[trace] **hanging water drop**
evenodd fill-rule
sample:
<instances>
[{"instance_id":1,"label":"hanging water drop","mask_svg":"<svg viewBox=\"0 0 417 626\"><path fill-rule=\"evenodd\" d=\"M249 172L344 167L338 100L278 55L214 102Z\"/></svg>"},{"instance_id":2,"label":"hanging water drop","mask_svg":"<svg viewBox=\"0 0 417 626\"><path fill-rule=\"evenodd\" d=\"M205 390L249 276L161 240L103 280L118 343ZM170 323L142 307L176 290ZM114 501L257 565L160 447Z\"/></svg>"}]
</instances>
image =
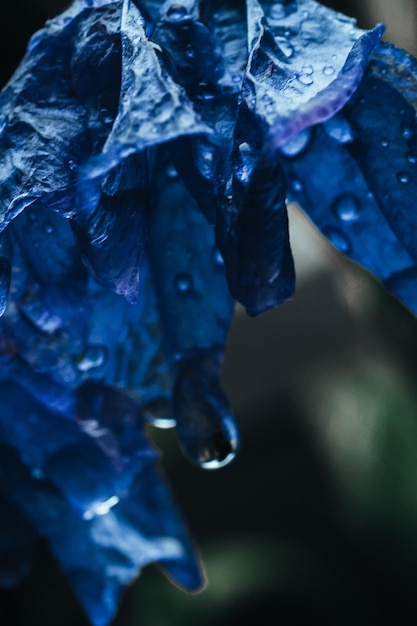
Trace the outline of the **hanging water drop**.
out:
<instances>
[{"instance_id":1,"label":"hanging water drop","mask_svg":"<svg viewBox=\"0 0 417 626\"><path fill-rule=\"evenodd\" d=\"M323 229L323 233L336 248L341 252L345 254L349 253L351 249L351 245L349 240L345 234L337 228L331 227L326 227Z\"/></svg>"},{"instance_id":2,"label":"hanging water drop","mask_svg":"<svg viewBox=\"0 0 417 626\"><path fill-rule=\"evenodd\" d=\"M226 398L220 387L218 376L218 366L212 363L209 358L202 360L198 358L183 362L179 364L179 371L174 389L173 401L174 413L177 422L176 431L181 447L188 458L194 463L204 469L218 469L230 463L235 457L238 447L238 433L236 425Z\"/></svg>"},{"instance_id":3,"label":"hanging water drop","mask_svg":"<svg viewBox=\"0 0 417 626\"><path fill-rule=\"evenodd\" d=\"M359 220L359 207L360 209L359 199L354 194L350 193L345 193L340 195L336 198L332 204L332 211L337 218L343 222L353 222Z\"/></svg>"},{"instance_id":4,"label":"hanging water drop","mask_svg":"<svg viewBox=\"0 0 417 626\"><path fill-rule=\"evenodd\" d=\"M285 17L286 17L286 10L284 5L280 3L277 3L271 6L269 14L271 19L275 20L279 20Z\"/></svg>"},{"instance_id":5,"label":"hanging water drop","mask_svg":"<svg viewBox=\"0 0 417 626\"><path fill-rule=\"evenodd\" d=\"M181 272L175 275L175 285L178 292L182 294L188 294L192 289L193 284L192 277L189 273L185 272Z\"/></svg>"},{"instance_id":6,"label":"hanging water drop","mask_svg":"<svg viewBox=\"0 0 417 626\"><path fill-rule=\"evenodd\" d=\"M105 346L99 345L91 345L87 347L87 348L81 358L77 364L78 369L82 372L87 372L93 369L103 366L106 360L107 356L107 351Z\"/></svg>"}]
</instances>

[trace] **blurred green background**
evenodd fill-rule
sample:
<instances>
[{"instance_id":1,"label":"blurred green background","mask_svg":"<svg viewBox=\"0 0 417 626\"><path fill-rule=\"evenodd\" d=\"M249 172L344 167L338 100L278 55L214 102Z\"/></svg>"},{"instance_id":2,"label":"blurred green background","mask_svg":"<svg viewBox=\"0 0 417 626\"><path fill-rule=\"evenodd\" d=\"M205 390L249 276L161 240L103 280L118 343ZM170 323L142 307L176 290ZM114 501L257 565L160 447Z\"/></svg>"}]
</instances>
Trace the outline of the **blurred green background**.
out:
<instances>
[{"instance_id":1,"label":"blurred green background","mask_svg":"<svg viewBox=\"0 0 417 626\"><path fill-rule=\"evenodd\" d=\"M126 593L114 626L209 626L260 625L378 626L417 624L417 538L417 320L367 273L341 257L318 233L297 207L290 207L291 235L298 277L296 298L279 309L252 320L238 307L228 344L222 379L238 418L242 443L241 453L231 466L214 473L193 468L179 453L173 432L149 430L163 454L163 466L201 553L208 579L207 590L195 596L183 593L166 580L157 567L150 566ZM33 569L16 590L0 593L0 625L87 626L87 621L44 544L39 543ZM67 3L56 0L13 0L2 13L0 40L2 85L6 82L24 52L28 36ZM414 0L342 0L324 3L356 17L363 28L382 20L388 25L386 38L417 54L417 6Z\"/></svg>"}]
</instances>

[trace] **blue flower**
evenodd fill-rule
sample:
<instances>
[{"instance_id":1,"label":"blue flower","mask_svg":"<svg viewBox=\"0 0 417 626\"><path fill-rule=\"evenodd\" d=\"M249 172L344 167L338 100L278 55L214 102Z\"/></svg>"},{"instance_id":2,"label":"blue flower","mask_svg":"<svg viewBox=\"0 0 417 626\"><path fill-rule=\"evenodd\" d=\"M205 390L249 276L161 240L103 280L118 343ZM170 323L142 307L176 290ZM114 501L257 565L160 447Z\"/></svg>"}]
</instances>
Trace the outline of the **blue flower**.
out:
<instances>
[{"instance_id":1,"label":"blue flower","mask_svg":"<svg viewBox=\"0 0 417 626\"><path fill-rule=\"evenodd\" d=\"M221 467L233 459L239 446L235 421L218 379L235 300L253 316L281 304L293 296L295 276L288 234L287 200L297 201L338 249L367 267L412 309L417 310L414 282L417 254L414 202L417 181L416 62L403 51L381 41L382 25L367 33L357 28L354 21L311 0L248 1L187 0L181 5L145 0L75 0L69 9L32 37L24 60L0 96L0 290L1 326L0 500L6 543L2 543L0 582L12 586L28 569L36 536L45 536L95 626L107 624L114 614L121 591L147 563L158 560L169 575L186 589L200 589L204 579L196 550L157 465L157 455L144 433L146 424L175 426L181 448L192 462L206 469Z\"/></svg>"}]
</instances>

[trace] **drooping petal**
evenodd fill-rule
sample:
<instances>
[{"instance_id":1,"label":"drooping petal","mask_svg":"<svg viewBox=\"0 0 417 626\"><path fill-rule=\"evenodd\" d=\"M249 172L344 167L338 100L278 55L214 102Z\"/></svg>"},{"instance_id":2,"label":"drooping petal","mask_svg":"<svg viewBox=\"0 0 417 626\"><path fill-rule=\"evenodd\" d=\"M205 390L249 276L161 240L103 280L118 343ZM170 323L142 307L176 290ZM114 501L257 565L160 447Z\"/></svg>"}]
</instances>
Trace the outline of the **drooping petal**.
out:
<instances>
[{"instance_id":1,"label":"drooping petal","mask_svg":"<svg viewBox=\"0 0 417 626\"><path fill-rule=\"evenodd\" d=\"M167 351L176 375L173 404L179 439L185 452L193 462L208 468L219 466L233 459L237 446L237 430L227 401L220 388L219 377L223 349L233 312L233 302L229 295L224 273L223 260L215 245L214 231L201 214L195 202L185 188L180 178L167 175L167 165L162 158L159 173L158 187L159 192L153 213L149 247L150 265L155 284Z\"/></svg>"},{"instance_id":2,"label":"drooping petal","mask_svg":"<svg viewBox=\"0 0 417 626\"><path fill-rule=\"evenodd\" d=\"M202 578L192 545L170 495L154 465L155 454L144 436L140 434L140 416L134 405L126 412L129 402L117 392L96 385L85 389L78 400L89 413L91 422L99 417L102 426L117 434L124 464L117 468L96 444L94 438L80 431L75 421L65 420L36 403L22 388L9 381L1 384L1 393L5 403L0 416L2 443L1 467L12 501L36 527L40 535L45 537L85 608L93 624L99 626L107 624L113 616L122 589L136 577L143 566L154 561L165 561L170 574L176 573L178 583L190 589L201 587ZM96 403L100 396L104 403ZM97 428L96 436L101 437Z\"/></svg>"}]
</instances>

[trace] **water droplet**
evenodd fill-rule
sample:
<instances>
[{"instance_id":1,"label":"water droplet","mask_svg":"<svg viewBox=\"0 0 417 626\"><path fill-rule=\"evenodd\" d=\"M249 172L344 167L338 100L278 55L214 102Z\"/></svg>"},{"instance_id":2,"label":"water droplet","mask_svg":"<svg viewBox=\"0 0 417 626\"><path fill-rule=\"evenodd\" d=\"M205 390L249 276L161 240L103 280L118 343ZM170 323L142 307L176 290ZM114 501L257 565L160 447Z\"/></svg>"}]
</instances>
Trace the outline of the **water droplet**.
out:
<instances>
[{"instance_id":1,"label":"water droplet","mask_svg":"<svg viewBox=\"0 0 417 626\"><path fill-rule=\"evenodd\" d=\"M181 272L176 275L175 280L175 285L178 292L182 294L187 294L192 290L193 284L192 277L189 273Z\"/></svg>"},{"instance_id":2,"label":"water droplet","mask_svg":"<svg viewBox=\"0 0 417 626\"><path fill-rule=\"evenodd\" d=\"M104 108L100 110L99 114L99 118L102 123L108 125L113 123L113 117L111 114L107 109Z\"/></svg>"},{"instance_id":3,"label":"water droplet","mask_svg":"<svg viewBox=\"0 0 417 626\"><path fill-rule=\"evenodd\" d=\"M306 86L309 86L313 84L314 83L314 79L313 78L310 74L306 74L301 72L297 76L297 80L302 84Z\"/></svg>"},{"instance_id":4,"label":"water droplet","mask_svg":"<svg viewBox=\"0 0 417 626\"><path fill-rule=\"evenodd\" d=\"M105 346L99 345L89 345L76 365L81 372L87 372L95 368L101 367L105 363L107 356L107 350Z\"/></svg>"},{"instance_id":5,"label":"water droplet","mask_svg":"<svg viewBox=\"0 0 417 626\"><path fill-rule=\"evenodd\" d=\"M335 68L331 65L327 65L323 67L323 71L322 69L324 75L329 76L335 73Z\"/></svg>"},{"instance_id":6,"label":"water droplet","mask_svg":"<svg viewBox=\"0 0 417 626\"><path fill-rule=\"evenodd\" d=\"M310 76L314 73L314 69L312 65L308 64L304 65L303 65L301 69L302 73L308 76Z\"/></svg>"},{"instance_id":7,"label":"water droplet","mask_svg":"<svg viewBox=\"0 0 417 626\"><path fill-rule=\"evenodd\" d=\"M166 167L165 172L167 178L174 179L178 177L178 173L176 169L173 164L170 164Z\"/></svg>"},{"instance_id":8,"label":"water droplet","mask_svg":"<svg viewBox=\"0 0 417 626\"><path fill-rule=\"evenodd\" d=\"M311 139L312 133L310 128L303 130L299 133L291 138L284 144L280 148L280 152L284 155L288 157L294 157L299 155L306 149L309 144Z\"/></svg>"},{"instance_id":9,"label":"water droplet","mask_svg":"<svg viewBox=\"0 0 417 626\"><path fill-rule=\"evenodd\" d=\"M70 170L75 171L73 170L77 169L77 165L76 161L72 160L69 160L68 162L68 166Z\"/></svg>"},{"instance_id":10,"label":"water droplet","mask_svg":"<svg viewBox=\"0 0 417 626\"><path fill-rule=\"evenodd\" d=\"M175 4L169 8L167 12L167 16L170 20L175 21L179 21L183 19L188 15L188 11L187 10L183 5Z\"/></svg>"},{"instance_id":11,"label":"water droplet","mask_svg":"<svg viewBox=\"0 0 417 626\"><path fill-rule=\"evenodd\" d=\"M417 155L411 152L407 154L407 161L411 164L413 165L417 163Z\"/></svg>"},{"instance_id":12,"label":"water droplet","mask_svg":"<svg viewBox=\"0 0 417 626\"><path fill-rule=\"evenodd\" d=\"M242 74L233 74L231 78L234 83L238 83L241 82L242 78Z\"/></svg>"},{"instance_id":13,"label":"water droplet","mask_svg":"<svg viewBox=\"0 0 417 626\"><path fill-rule=\"evenodd\" d=\"M341 252L346 254L350 252L351 248L350 241L344 233L338 229L333 227L326 227L323 229L323 233L336 248Z\"/></svg>"},{"instance_id":14,"label":"water droplet","mask_svg":"<svg viewBox=\"0 0 417 626\"><path fill-rule=\"evenodd\" d=\"M340 194L333 202L332 205L332 210L337 218L344 222L353 222L358 220L360 215L359 210L360 205L359 200L354 194L350 193Z\"/></svg>"},{"instance_id":15,"label":"water droplet","mask_svg":"<svg viewBox=\"0 0 417 626\"><path fill-rule=\"evenodd\" d=\"M405 140L407 140L411 138L413 133L412 132L411 128L407 127L406 127L403 129L402 136Z\"/></svg>"},{"instance_id":16,"label":"water droplet","mask_svg":"<svg viewBox=\"0 0 417 626\"><path fill-rule=\"evenodd\" d=\"M381 147L385 148L389 146L389 141L386 139L384 138L380 140L380 143Z\"/></svg>"},{"instance_id":17,"label":"water droplet","mask_svg":"<svg viewBox=\"0 0 417 626\"><path fill-rule=\"evenodd\" d=\"M27 213L28 218L30 222L34 223L38 220L38 216L36 211L34 210L29 210Z\"/></svg>"},{"instance_id":18,"label":"water droplet","mask_svg":"<svg viewBox=\"0 0 417 626\"><path fill-rule=\"evenodd\" d=\"M330 137L336 141L341 144L346 144L352 142L354 139L354 135L353 130L349 123L342 115L336 115L325 122L324 122L323 126L326 132Z\"/></svg>"},{"instance_id":19,"label":"water droplet","mask_svg":"<svg viewBox=\"0 0 417 626\"><path fill-rule=\"evenodd\" d=\"M291 58L294 53L294 48L289 42L280 40L277 43L281 51L282 51L286 58Z\"/></svg>"},{"instance_id":20,"label":"water droplet","mask_svg":"<svg viewBox=\"0 0 417 626\"><path fill-rule=\"evenodd\" d=\"M43 223L43 230L45 234L49 235L53 234L55 229L51 222L47 221Z\"/></svg>"},{"instance_id":21,"label":"water droplet","mask_svg":"<svg viewBox=\"0 0 417 626\"><path fill-rule=\"evenodd\" d=\"M195 52L194 48L190 45L189 44L186 48L185 53L188 58L191 59L195 57Z\"/></svg>"},{"instance_id":22,"label":"water droplet","mask_svg":"<svg viewBox=\"0 0 417 626\"><path fill-rule=\"evenodd\" d=\"M192 462L205 469L216 469L224 466L231 462L235 456L238 448L238 433L236 425L226 398L219 385L217 368L210 363L203 363L191 358L189 363L181 364L179 374L174 389L174 395L173 406L177 424L176 429L180 444L185 454Z\"/></svg>"},{"instance_id":23,"label":"water droplet","mask_svg":"<svg viewBox=\"0 0 417 626\"><path fill-rule=\"evenodd\" d=\"M219 266L219 267L224 265L224 260L222 255L218 249L215 249L214 254L214 261L215 265Z\"/></svg>"},{"instance_id":24,"label":"water droplet","mask_svg":"<svg viewBox=\"0 0 417 626\"><path fill-rule=\"evenodd\" d=\"M402 171L397 174L397 177L400 183L404 184L408 184L410 181L410 174L406 172Z\"/></svg>"},{"instance_id":25,"label":"water droplet","mask_svg":"<svg viewBox=\"0 0 417 626\"><path fill-rule=\"evenodd\" d=\"M303 186L302 182L298 179L292 178L289 183L290 189L296 193L299 193L303 191Z\"/></svg>"},{"instance_id":26,"label":"water droplet","mask_svg":"<svg viewBox=\"0 0 417 626\"><path fill-rule=\"evenodd\" d=\"M269 14L271 19L275 20L279 20L287 16L286 10L284 5L277 3L271 6Z\"/></svg>"},{"instance_id":27,"label":"water droplet","mask_svg":"<svg viewBox=\"0 0 417 626\"><path fill-rule=\"evenodd\" d=\"M209 101L214 99L217 95L216 91L214 87L205 82L200 82L197 87L196 98L201 101Z\"/></svg>"},{"instance_id":28,"label":"water droplet","mask_svg":"<svg viewBox=\"0 0 417 626\"><path fill-rule=\"evenodd\" d=\"M44 477L44 473L42 469L37 467L33 467L35 468L32 468L31 473L32 477L36 479L36 480L40 480Z\"/></svg>"}]
</instances>

